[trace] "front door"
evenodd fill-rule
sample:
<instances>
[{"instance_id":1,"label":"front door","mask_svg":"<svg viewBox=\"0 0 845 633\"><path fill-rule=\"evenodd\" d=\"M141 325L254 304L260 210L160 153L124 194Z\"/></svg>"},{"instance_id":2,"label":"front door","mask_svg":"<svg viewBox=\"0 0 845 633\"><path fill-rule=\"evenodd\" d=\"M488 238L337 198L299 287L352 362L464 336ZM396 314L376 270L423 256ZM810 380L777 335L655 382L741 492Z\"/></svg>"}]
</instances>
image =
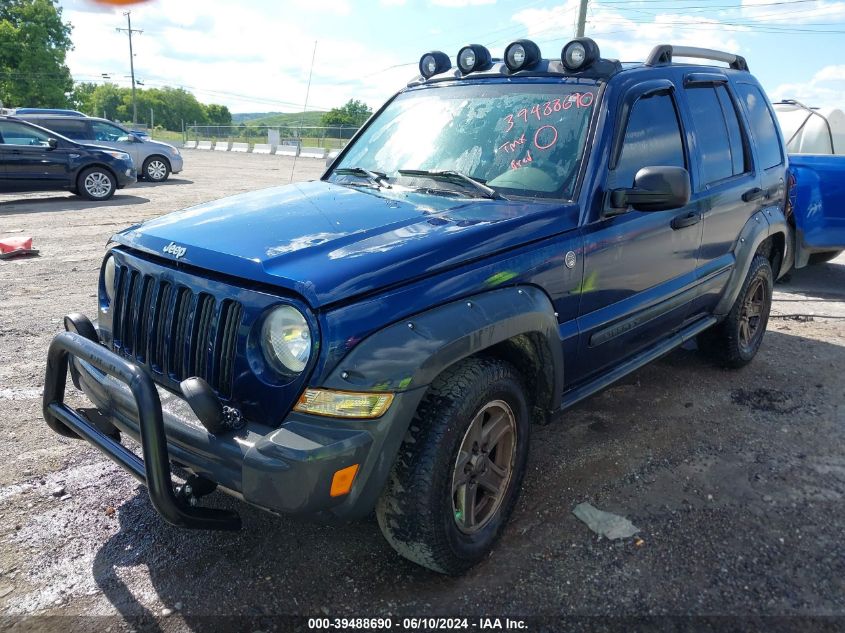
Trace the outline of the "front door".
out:
<instances>
[{"instance_id":1,"label":"front door","mask_svg":"<svg viewBox=\"0 0 845 633\"><path fill-rule=\"evenodd\" d=\"M0 121L0 136L3 140L2 154L7 190L47 190L63 188L69 186L70 173L68 151L60 148L54 149L49 146L50 135L38 129L15 121Z\"/></svg>"},{"instance_id":2,"label":"front door","mask_svg":"<svg viewBox=\"0 0 845 633\"><path fill-rule=\"evenodd\" d=\"M90 122L92 132L91 135L93 144L110 147L114 149L128 153L132 158L138 170L141 170L139 147L141 144L134 142L133 138L126 130L108 122L94 120Z\"/></svg>"},{"instance_id":3,"label":"front door","mask_svg":"<svg viewBox=\"0 0 845 633\"><path fill-rule=\"evenodd\" d=\"M695 292L696 263L701 240L701 226L695 201L683 208L656 212L629 211L610 217L603 215L584 227L585 257L579 324L579 350L574 382L586 380L670 335L681 327ZM656 82L653 86L640 88L624 98L629 113L614 136L622 143L611 152L618 160L611 159L606 181L606 193L616 188L631 188L637 171L647 166L673 166L689 168L688 154L672 86L669 82Z\"/></svg>"}]
</instances>

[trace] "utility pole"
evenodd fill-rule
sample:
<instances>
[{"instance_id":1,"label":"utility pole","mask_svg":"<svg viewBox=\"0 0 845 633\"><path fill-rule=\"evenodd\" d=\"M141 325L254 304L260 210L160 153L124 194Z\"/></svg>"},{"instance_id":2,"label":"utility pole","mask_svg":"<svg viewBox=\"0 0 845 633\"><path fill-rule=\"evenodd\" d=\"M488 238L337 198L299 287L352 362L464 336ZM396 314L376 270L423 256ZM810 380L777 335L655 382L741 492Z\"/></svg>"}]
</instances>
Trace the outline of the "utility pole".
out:
<instances>
[{"instance_id":1,"label":"utility pole","mask_svg":"<svg viewBox=\"0 0 845 633\"><path fill-rule=\"evenodd\" d=\"M587 12L588 0L581 0L579 10L578 21L576 33L576 37L583 37L585 34L585 28L586 18Z\"/></svg>"},{"instance_id":2,"label":"utility pole","mask_svg":"<svg viewBox=\"0 0 845 633\"><path fill-rule=\"evenodd\" d=\"M116 28L116 31L121 32L127 32L129 41L130 61L131 82L132 90L133 122L133 126L137 124L136 84L134 70L134 57L132 41L132 33L143 33L144 30L132 29L131 24L131 11L128 11L123 14L127 17L127 29Z\"/></svg>"}]
</instances>

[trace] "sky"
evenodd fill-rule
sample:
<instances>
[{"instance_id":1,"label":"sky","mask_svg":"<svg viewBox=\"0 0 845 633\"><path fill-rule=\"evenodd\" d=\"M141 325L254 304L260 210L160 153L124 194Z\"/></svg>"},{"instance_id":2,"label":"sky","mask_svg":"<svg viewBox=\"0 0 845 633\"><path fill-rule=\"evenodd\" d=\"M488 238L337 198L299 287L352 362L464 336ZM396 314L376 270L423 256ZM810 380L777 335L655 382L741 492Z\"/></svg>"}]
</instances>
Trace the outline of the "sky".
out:
<instances>
[{"instance_id":1,"label":"sky","mask_svg":"<svg viewBox=\"0 0 845 633\"><path fill-rule=\"evenodd\" d=\"M482 43L498 58L511 40L528 37L539 44L544 56L559 58L562 46L574 36L579 0L197 0L148 0L115 9L92 0L60 0L64 19L72 24L74 48L66 60L76 81L102 81L105 72L113 83L129 86L129 59L127 35L114 29L127 26L123 11L131 9L132 27L144 31L133 38L136 76L147 87L174 86L191 90L202 102L226 104L232 112L303 111L313 56L313 71L307 110L327 110L356 97L375 109L417 75L418 58L426 51L442 50L454 58L462 44ZM772 100L796 99L810 106L845 107L845 0L590 0L586 34L597 41L604 57L630 61L642 61L655 44L666 43L721 49L743 55Z\"/></svg>"}]
</instances>

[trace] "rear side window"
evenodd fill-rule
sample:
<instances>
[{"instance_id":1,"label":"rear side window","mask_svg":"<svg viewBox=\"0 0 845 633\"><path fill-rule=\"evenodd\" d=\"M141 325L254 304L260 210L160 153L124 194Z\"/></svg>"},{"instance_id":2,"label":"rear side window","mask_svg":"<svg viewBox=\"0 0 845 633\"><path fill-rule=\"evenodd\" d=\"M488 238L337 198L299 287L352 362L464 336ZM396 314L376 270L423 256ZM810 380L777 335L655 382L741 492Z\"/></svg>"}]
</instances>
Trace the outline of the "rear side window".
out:
<instances>
[{"instance_id":1,"label":"rear side window","mask_svg":"<svg viewBox=\"0 0 845 633\"><path fill-rule=\"evenodd\" d=\"M746 164L744 147L735 109L724 85L719 84L687 88L686 93L696 133L696 137L701 154L702 164L702 176L704 184L710 184L743 173L746 169Z\"/></svg>"},{"instance_id":2,"label":"rear side window","mask_svg":"<svg viewBox=\"0 0 845 633\"><path fill-rule=\"evenodd\" d=\"M778 136L775 122L763 94L756 86L749 84L738 84L737 89L741 98L745 105L748 113L751 130L757 146L762 168L766 169L779 165L783 162L780 141Z\"/></svg>"},{"instance_id":3,"label":"rear side window","mask_svg":"<svg viewBox=\"0 0 845 633\"><path fill-rule=\"evenodd\" d=\"M61 135L74 140L89 140L90 136L87 123L83 120L56 119L45 121L42 125L52 130Z\"/></svg>"},{"instance_id":4,"label":"rear side window","mask_svg":"<svg viewBox=\"0 0 845 633\"><path fill-rule=\"evenodd\" d=\"M631 187L637 172L644 167L655 166L667 166L686 167L680 127L672 97L666 93L639 99L632 108L627 125L619 160L612 176L615 187Z\"/></svg>"}]
</instances>

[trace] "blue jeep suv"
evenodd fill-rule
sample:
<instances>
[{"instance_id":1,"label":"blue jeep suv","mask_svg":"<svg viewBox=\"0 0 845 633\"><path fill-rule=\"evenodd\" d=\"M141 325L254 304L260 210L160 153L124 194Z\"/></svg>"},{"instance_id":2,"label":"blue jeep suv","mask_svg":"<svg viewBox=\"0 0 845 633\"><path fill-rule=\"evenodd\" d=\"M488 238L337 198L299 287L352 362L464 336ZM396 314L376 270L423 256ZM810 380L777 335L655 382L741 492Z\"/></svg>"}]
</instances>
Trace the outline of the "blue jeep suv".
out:
<instances>
[{"instance_id":1,"label":"blue jeep suv","mask_svg":"<svg viewBox=\"0 0 845 633\"><path fill-rule=\"evenodd\" d=\"M86 439L147 485L153 506L171 524L192 528L237 529L241 522L236 512L200 505L197 500L217 487L267 511L355 518L375 512L384 535L401 555L441 573L461 573L489 552L515 504L526 468L531 421L567 420L558 413L691 339L725 366L740 367L756 356L766 328L774 281L783 271L787 225L786 156L770 104L742 57L717 51L660 45L643 64L625 64L602 58L594 41L583 37L564 45L560 59L546 59L530 40L514 41L497 60L480 44L462 48L455 67L441 51L422 56L419 75L374 115L318 181L289 185L204 204L127 229L115 235L102 264L96 321L71 313L49 349L44 400L45 421L59 434ZM64 402L67 371L100 412L87 418ZM142 443L143 460L121 443L121 434ZM673 57L706 59L724 64L676 64ZM176 486L171 463L188 477Z\"/></svg>"}]
</instances>

